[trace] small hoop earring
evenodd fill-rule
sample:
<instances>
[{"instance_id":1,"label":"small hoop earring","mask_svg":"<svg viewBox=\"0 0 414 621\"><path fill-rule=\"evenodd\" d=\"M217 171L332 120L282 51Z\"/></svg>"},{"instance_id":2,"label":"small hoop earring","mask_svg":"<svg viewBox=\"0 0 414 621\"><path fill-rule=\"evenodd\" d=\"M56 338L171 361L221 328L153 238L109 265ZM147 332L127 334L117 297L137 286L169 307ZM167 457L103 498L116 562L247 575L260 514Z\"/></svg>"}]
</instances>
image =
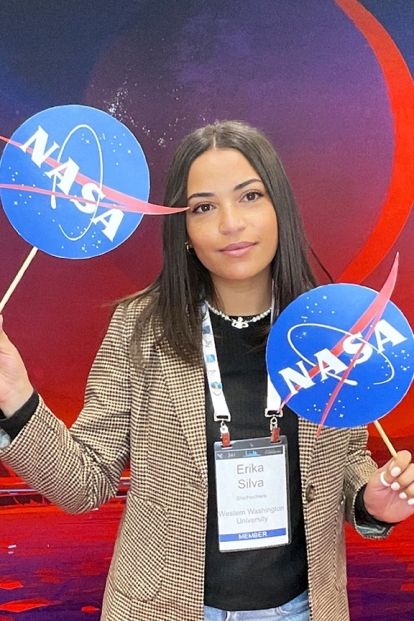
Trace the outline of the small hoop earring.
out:
<instances>
[{"instance_id":1,"label":"small hoop earring","mask_svg":"<svg viewBox=\"0 0 414 621\"><path fill-rule=\"evenodd\" d=\"M193 246L189 243L191 242L186 241L185 244L185 248L187 253L189 254L193 254Z\"/></svg>"}]
</instances>

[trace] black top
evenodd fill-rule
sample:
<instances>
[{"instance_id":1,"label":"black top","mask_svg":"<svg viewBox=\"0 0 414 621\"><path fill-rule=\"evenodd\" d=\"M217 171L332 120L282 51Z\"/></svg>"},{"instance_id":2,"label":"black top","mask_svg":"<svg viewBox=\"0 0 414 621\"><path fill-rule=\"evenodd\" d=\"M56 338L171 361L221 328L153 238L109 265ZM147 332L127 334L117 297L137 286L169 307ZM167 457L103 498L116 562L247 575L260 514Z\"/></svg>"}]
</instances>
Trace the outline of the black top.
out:
<instances>
[{"instance_id":1,"label":"black top","mask_svg":"<svg viewBox=\"0 0 414 621\"><path fill-rule=\"evenodd\" d=\"M291 536L291 544L266 549L221 553L218 548L217 515L213 447L214 442L219 440L219 424L214 422L211 399L206 381L206 402L209 492L205 576L205 605L227 610L250 610L271 608L282 605L297 596L307 588L307 565L300 478L298 444L298 417L285 406L283 418L278 420L282 434L288 437ZM269 436L269 420L264 415L266 404L267 380L265 361L264 330L270 321L268 317L243 329L235 328L227 321L210 312L224 393L232 418L229 426L232 439L244 439Z\"/></svg>"}]
</instances>

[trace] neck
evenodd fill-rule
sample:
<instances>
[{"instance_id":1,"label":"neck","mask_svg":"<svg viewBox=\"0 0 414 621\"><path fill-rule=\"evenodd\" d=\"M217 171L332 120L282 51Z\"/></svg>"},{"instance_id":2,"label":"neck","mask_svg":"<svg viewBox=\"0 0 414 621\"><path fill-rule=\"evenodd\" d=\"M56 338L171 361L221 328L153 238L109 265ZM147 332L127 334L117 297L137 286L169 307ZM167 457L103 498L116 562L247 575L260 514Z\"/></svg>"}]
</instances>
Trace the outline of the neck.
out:
<instances>
[{"instance_id":1,"label":"neck","mask_svg":"<svg viewBox=\"0 0 414 621\"><path fill-rule=\"evenodd\" d=\"M268 309L271 305L272 295L272 282L270 272L257 276L249 281L241 280L224 281L212 276L217 301L218 308L228 315L233 316L241 316L256 315L261 313Z\"/></svg>"}]
</instances>

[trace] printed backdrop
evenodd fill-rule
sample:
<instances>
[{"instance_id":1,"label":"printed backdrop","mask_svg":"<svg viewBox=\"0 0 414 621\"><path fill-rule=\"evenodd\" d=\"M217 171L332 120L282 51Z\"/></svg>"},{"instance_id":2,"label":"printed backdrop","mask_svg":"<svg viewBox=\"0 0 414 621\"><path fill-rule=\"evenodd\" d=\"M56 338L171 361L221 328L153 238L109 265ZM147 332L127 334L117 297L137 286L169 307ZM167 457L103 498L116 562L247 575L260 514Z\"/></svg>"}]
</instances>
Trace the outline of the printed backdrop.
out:
<instances>
[{"instance_id":1,"label":"printed backdrop","mask_svg":"<svg viewBox=\"0 0 414 621\"><path fill-rule=\"evenodd\" d=\"M412 86L414 0L286 0L224 0L164 2L160 0L72 0L62 3L3 0L0 5L0 82L0 134L7 137L29 116L54 105L81 103L105 110L126 124L142 144L150 167L152 203L162 202L165 172L177 141L190 130L216 119L243 119L263 129L272 139L285 165L301 209L312 248L334 280L362 283L380 289L398 249L400 253L400 271L393 300L414 324L414 220L412 216L414 103ZM87 373L106 326L112 302L149 284L161 268L159 216L147 216L130 240L105 256L78 262L38 254L5 310L5 325L28 364L32 381L59 417L70 424L80 410ZM98 511L82 516L67 516L49 504L0 464L0 621L98 621L105 577L128 483L126 472L116 499ZM414 523L412 519L385 542L369 543L348 532L349 587L353 621L389 621L414 618ZM4 293L30 249L0 213L0 291ZM383 422L397 449L414 447L414 398L412 393ZM379 462L389 458L373 429L370 444ZM328 278L315 264L321 282Z\"/></svg>"}]
</instances>

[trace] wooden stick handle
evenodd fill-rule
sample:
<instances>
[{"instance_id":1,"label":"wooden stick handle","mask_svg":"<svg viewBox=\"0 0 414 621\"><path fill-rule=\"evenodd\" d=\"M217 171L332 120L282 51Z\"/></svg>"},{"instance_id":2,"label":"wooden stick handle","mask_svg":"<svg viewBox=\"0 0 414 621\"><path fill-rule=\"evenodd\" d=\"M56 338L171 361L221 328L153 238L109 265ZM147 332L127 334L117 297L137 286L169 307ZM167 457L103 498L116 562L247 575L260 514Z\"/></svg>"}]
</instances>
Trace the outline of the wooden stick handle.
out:
<instances>
[{"instance_id":1,"label":"wooden stick handle","mask_svg":"<svg viewBox=\"0 0 414 621\"><path fill-rule=\"evenodd\" d=\"M374 424L381 437L388 449L391 455L391 456L395 458L397 453L395 449L380 423L376 420Z\"/></svg>"},{"instance_id":2,"label":"wooden stick handle","mask_svg":"<svg viewBox=\"0 0 414 621\"><path fill-rule=\"evenodd\" d=\"M0 303L0 313L2 312L6 304L10 298L23 276L36 254L38 249L37 247L33 247L23 263L21 267L7 290Z\"/></svg>"}]
</instances>

